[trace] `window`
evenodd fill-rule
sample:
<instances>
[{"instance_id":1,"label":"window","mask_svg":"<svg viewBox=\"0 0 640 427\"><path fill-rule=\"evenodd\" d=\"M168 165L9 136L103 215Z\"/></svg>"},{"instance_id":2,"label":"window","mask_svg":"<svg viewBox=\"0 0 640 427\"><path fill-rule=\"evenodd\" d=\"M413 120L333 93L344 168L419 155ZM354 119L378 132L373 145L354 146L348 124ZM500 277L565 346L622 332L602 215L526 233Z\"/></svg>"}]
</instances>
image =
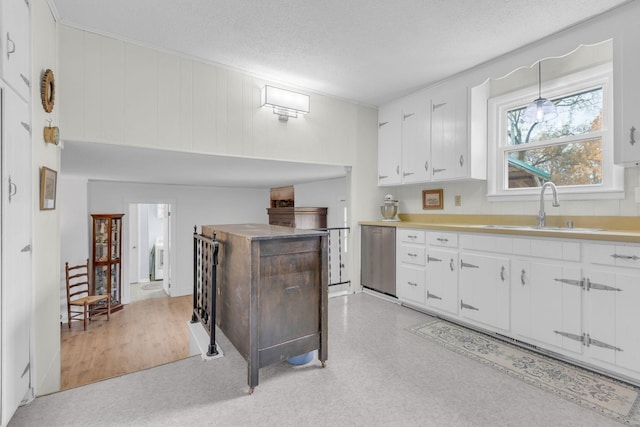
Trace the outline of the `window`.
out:
<instances>
[{"instance_id":1,"label":"window","mask_svg":"<svg viewBox=\"0 0 640 427\"><path fill-rule=\"evenodd\" d=\"M562 77L554 81L544 82L543 96L549 99L556 105L558 116L554 119L540 123L528 123L523 120L524 111L530 101L538 97L537 86L505 94L489 100L489 157L488 192L490 197L501 198L517 196L538 195L540 187L546 182L554 182L561 193L575 195L569 198L587 199L611 197L621 197L623 192L622 169L613 165L613 154L611 65L607 64Z\"/></svg>"}]
</instances>

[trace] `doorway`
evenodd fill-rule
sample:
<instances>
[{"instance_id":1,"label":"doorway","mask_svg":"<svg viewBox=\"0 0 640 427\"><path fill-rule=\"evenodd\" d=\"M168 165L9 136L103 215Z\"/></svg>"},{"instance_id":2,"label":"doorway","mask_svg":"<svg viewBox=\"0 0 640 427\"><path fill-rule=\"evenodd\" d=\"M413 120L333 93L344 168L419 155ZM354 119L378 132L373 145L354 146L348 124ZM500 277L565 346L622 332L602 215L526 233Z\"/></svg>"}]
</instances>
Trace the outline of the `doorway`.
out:
<instances>
[{"instance_id":1,"label":"doorway","mask_svg":"<svg viewBox=\"0 0 640 427\"><path fill-rule=\"evenodd\" d=\"M129 276L128 280L129 286L130 302L146 299L170 296L171 272L170 268L171 246L171 223L170 219L171 213L171 205L163 203L130 203L129 208Z\"/></svg>"}]
</instances>

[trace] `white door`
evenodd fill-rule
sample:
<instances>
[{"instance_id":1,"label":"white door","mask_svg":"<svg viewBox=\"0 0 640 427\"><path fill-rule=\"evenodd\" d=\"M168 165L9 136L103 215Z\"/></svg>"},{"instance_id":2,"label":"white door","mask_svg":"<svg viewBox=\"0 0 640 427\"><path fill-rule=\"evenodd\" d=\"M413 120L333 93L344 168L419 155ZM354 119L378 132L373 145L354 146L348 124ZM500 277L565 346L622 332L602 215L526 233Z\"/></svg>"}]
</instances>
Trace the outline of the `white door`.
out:
<instances>
[{"instance_id":1,"label":"white door","mask_svg":"<svg viewBox=\"0 0 640 427\"><path fill-rule=\"evenodd\" d=\"M2 387L2 425L6 424L29 391L31 374L30 365L30 326L32 294L31 215L31 150L29 126L29 112L27 104L10 90L2 90L2 220L2 307L1 311L2 363L1 377Z\"/></svg>"}]
</instances>

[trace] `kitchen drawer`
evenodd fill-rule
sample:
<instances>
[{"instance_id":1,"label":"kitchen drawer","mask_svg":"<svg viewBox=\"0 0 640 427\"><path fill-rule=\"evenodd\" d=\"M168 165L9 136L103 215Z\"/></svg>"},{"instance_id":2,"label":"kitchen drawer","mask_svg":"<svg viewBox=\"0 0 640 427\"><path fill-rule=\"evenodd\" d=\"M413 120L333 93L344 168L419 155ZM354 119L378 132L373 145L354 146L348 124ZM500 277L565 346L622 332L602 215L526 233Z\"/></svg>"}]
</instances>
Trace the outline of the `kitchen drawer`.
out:
<instances>
[{"instance_id":1,"label":"kitchen drawer","mask_svg":"<svg viewBox=\"0 0 640 427\"><path fill-rule=\"evenodd\" d=\"M412 243L419 244L425 244L425 230L405 229L400 228L397 230L398 240L400 242Z\"/></svg>"},{"instance_id":2,"label":"kitchen drawer","mask_svg":"<svg viewBox=\"0 0 640 427\"><path fill-rule=\"evenodd\" d=\"M585 245L586 249L585 249L587 261L593 264L608 265L622 267L640 268L640 246L634 245L623 245L601 244L593 244Z\"/></svg>"},{"instance_id":3,"label":"kitchen drawer","mask_svg":"<svg viewBox=\"0 0 640 427\"><path fill-rule=\"evenodd\" d=\"M460 236L460 247L464 250L470 250L488 252L504 253L509 254L513 253L513 238L509 237L503 237L485 234L464 234Z\"/></svg>"},{"instance_id":4,"label":"kitchen drawer","mask_svg":"<svg viewBox=\"0 0 640 427\"><path fill-rule=\"evenodd\" d=\"M518 255L569 261L580 261L581 257L581 244L578 242L547 239L539 239L524 237L513 238L512 246L513 254Z\"/></svg>"},{"instance_id":5,"label":"kitchen drawer","mask_svg":"<svg viewBox=\"0 0 640 427\"><path fill-rule=\"evenodd\" d=\"M426 232L426 240L429 245L453 248L458 248L458 233L436 232Z\"/></svg>"},{"instance_id":6,"label":"kitchen drawer","mask_svg":"<svg viewBox=\"0 0 640 427\"><path fill-rule=\"evenodd\" d=\"M425 247L417 245L401 245L398 249L398 258L401 263L411 264L416 265L423 266L425 265L426 257Z\"/></svg>"},{"instance_id":7,"label":"kitchen drawer","mask_svg":"<svg viewBox=\"0 0 640 427\"><path fill-rule=\"evenodd\" d=\"M424 305L426 301L426 291L425 272L424 268L404 265L398 267L397 274L397 291L399 300L418 305Z\"/></svg>"}]
</instances>

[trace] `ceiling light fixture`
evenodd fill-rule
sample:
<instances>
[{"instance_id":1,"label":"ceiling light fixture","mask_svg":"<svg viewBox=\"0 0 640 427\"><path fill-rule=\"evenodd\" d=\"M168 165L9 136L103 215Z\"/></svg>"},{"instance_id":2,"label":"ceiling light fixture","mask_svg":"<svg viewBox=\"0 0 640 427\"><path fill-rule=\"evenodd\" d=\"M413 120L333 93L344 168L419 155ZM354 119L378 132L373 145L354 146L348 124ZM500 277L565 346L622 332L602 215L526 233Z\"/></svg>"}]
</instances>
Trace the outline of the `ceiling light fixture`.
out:
<instances>
[{"instance_id":1,"label":"ceiling light fixture","mask_svg":"<svg viewBox=\"0 0 640 427\"><path fill-rule=\"evenodd\" d=\"M273 107L273 113L278 115L280 120L287 121L289 117L297 118L299 114L305 114L309 113L309 97L310 96L267 85L263 87L261 95L261 106Z\"/></svg>"},{"instance_id":2,"label":"ceiling light fixture","mask_svg":"<svg viewBox=\"0 0 640 427\"><path fill-rule=\"evenodd\" d=\"M525 110L523 118L524 122L531 123L540 123L557 117L557 110L555 104L549 100L541 97L541 60L538 64L538 75L539 97L530 103Z\"/></svg>"}]
</instances>

